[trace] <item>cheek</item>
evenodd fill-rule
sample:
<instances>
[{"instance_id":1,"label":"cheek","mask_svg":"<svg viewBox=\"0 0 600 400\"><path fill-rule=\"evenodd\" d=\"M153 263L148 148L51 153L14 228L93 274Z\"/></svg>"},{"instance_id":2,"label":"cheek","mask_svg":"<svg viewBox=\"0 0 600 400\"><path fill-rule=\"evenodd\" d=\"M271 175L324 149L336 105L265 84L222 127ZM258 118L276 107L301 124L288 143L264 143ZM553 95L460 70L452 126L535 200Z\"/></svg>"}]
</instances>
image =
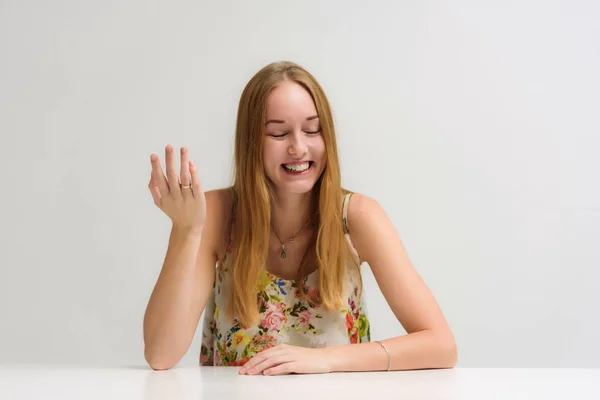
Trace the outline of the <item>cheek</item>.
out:
<instances>
[{"instance_id":1,"label":"cheek","mask_svg":"<svg viewBox=\"0 0 600 400\"><path fill-rule=\"evenodd\" d=\"M263 160L265 163L266 165L273 157L274 152L275 154L275 150L273 148L272 144L271 144L267 142L263 146Z\"/></svg>"},{"instance_id":2,"label":"cheek","mask_svg":"<svg viewBox=\"0 0 600 400\"><path fill-rule=\"evenodd\" d=\"M327 155L324 141L322 137L321 137L317 147L316 150L317 153L322 162L326 162Z\"/></svg>"},{"instance_id":3,"label":"cheek","mask_svg":"<svg viewBox=\"0 0 600 400\"><path fill-rule=\"evenodd\" d=\"M263 146L263 159L264 169L272 171L280 165L281 151L275 143L270 143Z\"/></svg>"}]
</instances>

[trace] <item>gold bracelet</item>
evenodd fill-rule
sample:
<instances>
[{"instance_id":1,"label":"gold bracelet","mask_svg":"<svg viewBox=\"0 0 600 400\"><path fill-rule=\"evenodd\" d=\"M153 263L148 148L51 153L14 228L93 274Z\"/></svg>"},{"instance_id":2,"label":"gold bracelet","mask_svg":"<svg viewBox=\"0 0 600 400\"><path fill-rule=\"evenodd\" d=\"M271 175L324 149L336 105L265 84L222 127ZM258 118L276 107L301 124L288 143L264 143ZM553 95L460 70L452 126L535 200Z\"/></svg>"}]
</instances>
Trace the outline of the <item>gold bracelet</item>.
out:
<instances>
[{"instance_id":1,"label":"gold bracelet","mask_svg":"<svg viewBox=\"0 0 600 400\"><path fill-rule=\"evenodd\" d=\"M381 341L377 341L386 352L387 353L388 361L388 367L387 371L390 371L391 369L391 357L389 352L387 348Z\"/></svg>"}]
</instances>

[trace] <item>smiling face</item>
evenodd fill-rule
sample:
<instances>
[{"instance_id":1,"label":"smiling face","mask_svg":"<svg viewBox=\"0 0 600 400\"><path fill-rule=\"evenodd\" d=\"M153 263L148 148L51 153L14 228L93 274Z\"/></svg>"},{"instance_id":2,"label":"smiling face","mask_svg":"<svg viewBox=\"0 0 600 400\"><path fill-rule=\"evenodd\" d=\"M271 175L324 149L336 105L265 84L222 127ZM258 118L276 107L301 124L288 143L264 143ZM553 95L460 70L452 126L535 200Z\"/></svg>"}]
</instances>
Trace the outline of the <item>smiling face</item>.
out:
<instances>
[{"instance_id":1,"label":"smiling face","mask_svg":"<svg viewBox=\"0 0 600 400\"><path fill-rule=\"evenodd\" d=\"M265 173L268 178L273 184L275 190L298 194L310 192L326 167L326 152L319 119L314 102L309 92L300 85L292 81L284 81L269 94L266 103L266 117L265 136L263 146L263 157Z\"/></svg>"}]
</instances>

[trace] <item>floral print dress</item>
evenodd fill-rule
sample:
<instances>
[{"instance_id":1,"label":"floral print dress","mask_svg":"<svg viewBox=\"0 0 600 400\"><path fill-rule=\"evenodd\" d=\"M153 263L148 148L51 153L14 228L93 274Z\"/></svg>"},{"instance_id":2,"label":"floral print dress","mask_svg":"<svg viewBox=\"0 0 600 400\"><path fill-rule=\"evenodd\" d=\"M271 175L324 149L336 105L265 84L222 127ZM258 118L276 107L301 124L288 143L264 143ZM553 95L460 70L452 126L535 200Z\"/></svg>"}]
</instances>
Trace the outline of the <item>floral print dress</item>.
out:
<instances>
[{"instance_id":1,"label":"floral print dress","mask_svg":"<svg viewBox=\"0 0 600 400\"><path fill-rule=\"evenodd\" d=\"M352 193L348 193L344 198L343 207L343 219L345 236L355 260L348 260L345 287L346 307L340 311L328 311L318 303L319 275L317 270L306 276L303 280L304 297L298 295L298 282L294 280L285 280L264 270L259 284L260 314L260 324L248 329L242 329L236 319L225 313L225 305L230 293L232 249L229 245L223 259L218 262L214 287L205 309L202 333L200 364L206 366L241 366L257 353L281 343L305 347L321 347L370 341L370 328L364 296L359 296L359 281L358 272L349 263L355 261L360 262L358 254L351 241L346 222L348 200Z\"/></svg>"}]
</instances>

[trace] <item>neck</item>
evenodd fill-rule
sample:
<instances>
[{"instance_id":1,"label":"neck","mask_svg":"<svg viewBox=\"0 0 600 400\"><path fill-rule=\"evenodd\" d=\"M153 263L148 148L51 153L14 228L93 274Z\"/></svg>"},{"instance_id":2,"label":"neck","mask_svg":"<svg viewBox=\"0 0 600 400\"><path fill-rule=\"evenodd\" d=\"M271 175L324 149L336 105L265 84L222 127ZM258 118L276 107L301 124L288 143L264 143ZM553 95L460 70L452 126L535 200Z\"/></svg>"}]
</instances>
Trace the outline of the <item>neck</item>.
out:
<instances>
[{"instance_id":1,"label":"neck","mask_svg":"<svg viewBox=\"0 0 600 400\"><path fill-rule=\"evenodd\" d=\"M282 241L286 241L295 236L305 227L310 219L314 219L314 215L316 210L316 206L313 201L313 193L311 192L299 194L289 193L275 193L272 206L271 217L272 226ZM308 226L303 233L309 230Z\"/></svg>"}]
</instances>

